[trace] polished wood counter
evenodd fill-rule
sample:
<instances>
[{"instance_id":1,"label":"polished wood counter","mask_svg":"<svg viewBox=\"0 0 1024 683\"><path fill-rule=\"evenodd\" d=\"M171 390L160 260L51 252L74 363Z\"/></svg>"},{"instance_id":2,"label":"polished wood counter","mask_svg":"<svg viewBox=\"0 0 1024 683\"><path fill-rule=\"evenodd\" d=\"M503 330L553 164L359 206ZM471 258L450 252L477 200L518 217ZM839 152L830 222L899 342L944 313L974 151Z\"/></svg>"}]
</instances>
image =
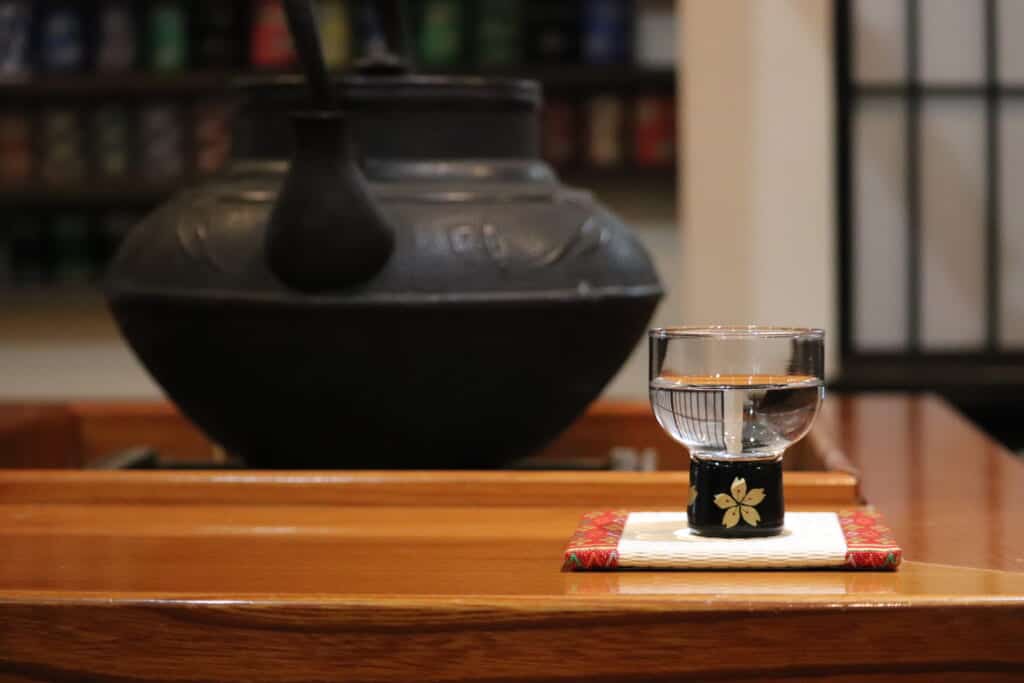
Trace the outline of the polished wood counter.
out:
<instances>
[{"instance_id":1,"label":"polished wood counter","mask_svg":"<svg viewBox=\"0 0 1024 683\"><path fill-rule=\"evenodd\" d=\"M815 438L854 463L860 480L834 472L793 472L786 475L789 509L838 509L869 502L883 512L904 548L906 561L899 571L561 573L561 551L582 512L597 507L679 509L686 486L686 473L530 472L375 472L269 473L0 471L0 681L467 681L812 680L827 675L833 680L1005 680L1024 671L1024 533L1024 465L935 398L880 397L829 399Z\"/></svg>"}]
</instances>

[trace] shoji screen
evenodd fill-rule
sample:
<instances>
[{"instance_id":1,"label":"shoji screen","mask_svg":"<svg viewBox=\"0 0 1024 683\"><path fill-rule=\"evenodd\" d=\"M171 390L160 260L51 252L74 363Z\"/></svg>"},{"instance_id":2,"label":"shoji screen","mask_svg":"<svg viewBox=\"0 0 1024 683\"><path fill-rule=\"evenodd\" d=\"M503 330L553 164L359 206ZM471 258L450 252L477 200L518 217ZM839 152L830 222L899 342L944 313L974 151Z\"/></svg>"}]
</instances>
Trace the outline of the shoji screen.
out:
<instances>
[{"instance_id":1,"label":"shoji screen","mask_svg":"<svg viewBox=\"0 0 1024 683\"><path fill-rule=\"evenodd\" d=\"M952 362L968 373L970 364L1019 359L1024 351L1024 0L837 0L838 162L843 324L841 332L844 361L855 371L916 366L921 371L929 361Z\"/></svg>"}]
</instances>

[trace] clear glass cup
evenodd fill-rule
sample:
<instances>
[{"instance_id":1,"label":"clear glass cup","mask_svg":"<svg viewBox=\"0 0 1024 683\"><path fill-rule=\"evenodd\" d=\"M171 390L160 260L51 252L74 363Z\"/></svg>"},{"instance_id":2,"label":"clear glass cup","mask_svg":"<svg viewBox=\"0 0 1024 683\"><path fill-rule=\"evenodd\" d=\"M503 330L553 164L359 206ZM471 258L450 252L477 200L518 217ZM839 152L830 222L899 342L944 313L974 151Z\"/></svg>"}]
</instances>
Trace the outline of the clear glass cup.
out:
<instances>
[{"instance_id":1,"label":"clear glass cup","mask_svg":"<svg viewBox=\"0 0 1024 683\"><path fill-rule=\"evenodd\" d=\"M688 448L691 458L691 483L688 510L689 526L699 534L728 536L753 536L779 533L783 527L782 457L785 450L809 432L824 395L824 333L821 329L747 326L663 327L650 331L650 399L657 421L672 438Z\"/></svg>"}]
</instances>

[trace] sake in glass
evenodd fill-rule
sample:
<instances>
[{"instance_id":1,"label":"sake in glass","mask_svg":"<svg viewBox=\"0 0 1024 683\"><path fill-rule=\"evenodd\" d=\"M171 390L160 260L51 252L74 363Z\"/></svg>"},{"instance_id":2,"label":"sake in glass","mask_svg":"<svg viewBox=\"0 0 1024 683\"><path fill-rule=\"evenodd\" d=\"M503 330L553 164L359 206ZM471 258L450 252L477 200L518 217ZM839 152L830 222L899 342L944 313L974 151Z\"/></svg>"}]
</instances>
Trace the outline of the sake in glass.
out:
<instances>
[{"instance_id":1,"label":"sake in glass","mask_svg":"<svg viewBox=\"0 0 1024 683\"><path fill-rule=\"evenodd\" d=\"M690 455L690 487L687 511L690 530L703 535L739 537L775 535L784 529L784 501L782 481L782 460L785 449L805 436L811 428L824 395L824 333L821 329L747 326L663 327L650 331L650 400L658 423L673 439L687 447Z\"/></svg>"}]
</instances>

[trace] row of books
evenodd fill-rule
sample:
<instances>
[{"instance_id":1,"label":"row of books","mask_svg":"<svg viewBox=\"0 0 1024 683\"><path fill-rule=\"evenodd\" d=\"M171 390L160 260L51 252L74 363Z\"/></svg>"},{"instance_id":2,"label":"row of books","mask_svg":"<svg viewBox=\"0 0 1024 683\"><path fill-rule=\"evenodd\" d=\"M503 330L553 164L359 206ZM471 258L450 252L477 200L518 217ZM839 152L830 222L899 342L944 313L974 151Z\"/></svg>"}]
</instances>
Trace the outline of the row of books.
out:
<instances>
[{"instance_id":1,"label":"row of books","mask_svg":"<svg viewBox=\"0 0 1024 683\"><path fill-rule=\"evenodd\" d=\"M157 185L173 184L187 177L215 172L227 161L234 109L225 101L211 100L185 104L173 102L111 103L82 107L61 105L19 108L0 112L0 189L11 191L27 186L61 188L90 184L147 183Z\"/></svg>"},{"instance_id":2,"label":"row of books","mask_svg":"<svg viewBox=\"0 0 1024 683\"><path fill-rule=\"evenodd\" d=\"M198 69L282 69L295 67L296 60L280 0L221 0L202 2L187 0L0 0L0 77L26 77L32 74L116 73L137 70L161 73ZM661 66L672 64L674 32L671 1L657 0L418 0L408 3L413 20L412 35L418 63L423 69L498 68L537 64L630 64ZM319 0L319 15L325 56L331 69L343 68L355 54L368 52L385 40L372 3Z\"/></svg>"},{"instance_id":3,"label":"row of books","mask_svg":"<svg viewBox=\"0 0 1024 683\"><path fill-rule=\"evenodd\" d=\"M633 96L605 93L579 100L549 98L543 113L543 156L558 169L576 168L610 170L629 168L672 168L676 158L676 105L674 96L653 94Z\"/></svg>"},{"instance_id":4,"label":"row of books","mask_svg":"<svg viewBox=\"0 0 1024 683\"><path fill-rule=\"evenodd\" d=\"M0 191L15 193L25 188L74 189L87 186L167 186L195 176L215 173L229 157L234 110L225 102L213 100L184 105L172 103L108 104L83 108L48 106L0 112ZM576 168L671 167L675 160L675 102L673 96L656 94L629 96L606 93L575 100L550 98L542 116L543 156L557 168Z\"/></svg>"}]
</instances>

